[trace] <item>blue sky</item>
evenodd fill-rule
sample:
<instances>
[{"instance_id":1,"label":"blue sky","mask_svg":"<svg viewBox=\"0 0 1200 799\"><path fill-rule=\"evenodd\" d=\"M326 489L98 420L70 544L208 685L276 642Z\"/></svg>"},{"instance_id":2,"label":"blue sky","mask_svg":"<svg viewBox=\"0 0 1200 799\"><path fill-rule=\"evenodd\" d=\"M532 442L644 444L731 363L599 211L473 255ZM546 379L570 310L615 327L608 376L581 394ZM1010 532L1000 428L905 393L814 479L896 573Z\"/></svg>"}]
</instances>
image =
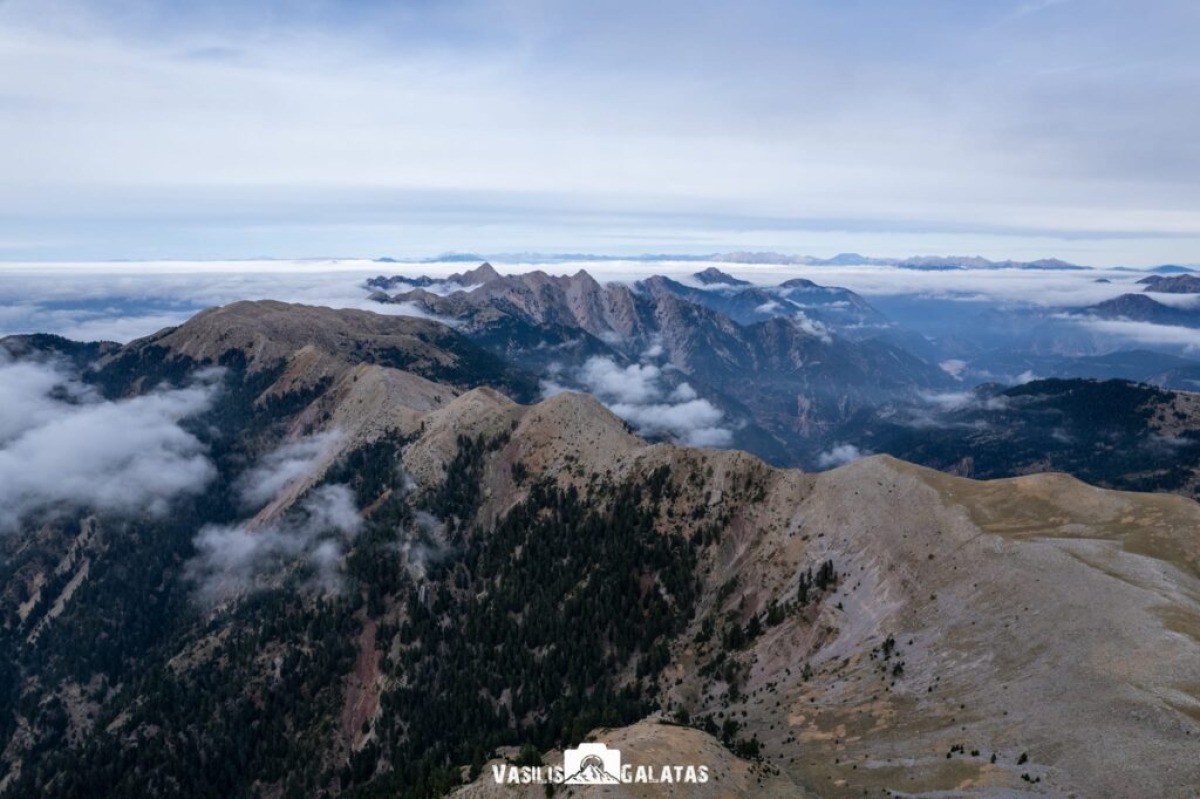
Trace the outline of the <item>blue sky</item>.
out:
<instances>
[{"instance_id":1,"label":"blue sky","mask_svg":"<svg viewBox=\"0 0 1200 799\"><path fill-rule=\"evenodd\" d=\"M1062 258L1099 265L1200 262L1200 55L1200 4L1178 0L1144 3L1074 0L573 3L555 2L211 2L0 0L0 260L428 255L444 251L704 252L757 248L826 255L849 249L880 255L927 253Z\"/></svg>"}]
</instances>

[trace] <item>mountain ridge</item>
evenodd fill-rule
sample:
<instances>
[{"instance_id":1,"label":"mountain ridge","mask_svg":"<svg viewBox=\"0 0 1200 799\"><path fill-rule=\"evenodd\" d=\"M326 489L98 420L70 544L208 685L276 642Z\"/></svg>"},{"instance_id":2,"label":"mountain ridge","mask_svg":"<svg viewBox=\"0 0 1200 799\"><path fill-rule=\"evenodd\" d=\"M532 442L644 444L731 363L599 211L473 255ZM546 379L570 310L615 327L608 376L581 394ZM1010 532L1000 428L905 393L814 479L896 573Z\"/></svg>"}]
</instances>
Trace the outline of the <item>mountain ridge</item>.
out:
<instances>
[{"instance_id":1,"label":"mountain ridge","mask_svg":"<svg viewBox=\"0 0 1200 799\"><path fill-rule=\"evenodd\" d=\"M367 372L405 383L429 363L448 364L466 346L450 328L370 319L345 311L316 336L303 331L328 310L251 304L145 340L99 365L98 386L111 368L113 396L152 391L165 363L179 381L224 361L226 390L197 426L221 474L212 491L155 523L104 513L46 519L5 540L2 643L19 653L9 678L5 784L14 796L168 792L171 784L203 785L219 794L442 795L477 768L474 795L497 795L484 766L498 747L534 744L538 755L593 735L609 741L647 740L645 725L661 718L697 728L654 738L663 753L679 752L678 735L712 753L718 767L819 796L846 797L885 791L934 796L954 792L999 797L1030 789L1061 794L1186 796L1200 771L1192 754L1200 730L1200 505L1181 497L1106 491L1054 473L983 482L954 477L880 454L817 474L776 468L745 452L645 441L594 397L567 391L526 406L488 385L435 388L389 398L408 410L327 458L311 459L304 477L273 492L275 524L249 531L247 542L298 533L316 501L334 488L352 498L362 529L344 545L333 585L311 582L312 560L288 557L216 607L197 608L185 564L194 563L201 524L244 525L257 513L222 500L274 442L295 445L335 431ZM399 331L437 333L434 343L416 336L413 356L398 367L369 363L352 342L392 344ZM292 375L314 389L285 403L257 403L264 392L301 361L313 376ZM264 321L252 350L264 361L256 373L240 326L257 313Z\"/></svg>"},{"instance_id":2,"label":"mountain ridge","mask_svg":"<svg viewBox=\"0 0 1200 799\"><path fill-rule=\"evenodd\" d=\"M665 363L705 400L715 404L735 421L735 440L780 463L811 441L819 441L857 409L892 398L951 385L949 376L892 341L886 319L854 292L793 281L778 287L713 284L701 290L658 275L630 285L615 283L603 285L582 269L577 274L553 276L540 271L493 277L469 291L453 290L443 296L419 287L392 295L386 303L416 304L422 311L451 322L482 345L535 371L554 369L568 378L596 356L623 368L642 363Z\"/></svg>"}]
</instances>

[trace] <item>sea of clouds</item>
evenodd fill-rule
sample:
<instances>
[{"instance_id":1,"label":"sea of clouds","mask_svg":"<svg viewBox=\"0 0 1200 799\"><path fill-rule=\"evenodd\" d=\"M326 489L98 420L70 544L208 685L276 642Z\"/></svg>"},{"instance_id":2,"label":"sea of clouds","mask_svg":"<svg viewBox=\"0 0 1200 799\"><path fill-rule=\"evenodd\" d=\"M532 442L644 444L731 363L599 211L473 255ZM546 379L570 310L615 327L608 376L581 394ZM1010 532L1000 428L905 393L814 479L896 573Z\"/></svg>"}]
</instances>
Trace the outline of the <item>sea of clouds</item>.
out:
<instances>
[{"instance_id":1,"label":"sea of clouds","mask_svg":"<svg viewBox=\"0 0 1200 799\"><path fill-rule=\"evenodd\" d=\"M473 265L460 263L382 263L364 259L188 262L0 263L0 335L47 331L78 340L127 341L180 323L204 308L245 299L268 299L406 315L425 315L412 305L382 305L369 300L364 280L379 275L447 277ZM967 303L1032 306L1047 309L1081 308L1127 293L1142 293L1137 281L1143 274L1113 270L972 270L922 271L880 266L786 266L665 261L652 263L633 261L583 262L565 261L551 264L495 263L501 273L527 272L536 269L567 275L584 268L602 281L632 282L657 272L696 286L690 275L711 264L758 285L773 285L800 276L824 285L844 286L866 297L915 296ZM1181 329L1157 331L1118 322L1102 323L1081 316L1076 322L1134 342L1196 340ZM1198 299L1187 295L1154 294L1155 300L1169 304L1194 304Z\"/></svg>"}]
</instances>

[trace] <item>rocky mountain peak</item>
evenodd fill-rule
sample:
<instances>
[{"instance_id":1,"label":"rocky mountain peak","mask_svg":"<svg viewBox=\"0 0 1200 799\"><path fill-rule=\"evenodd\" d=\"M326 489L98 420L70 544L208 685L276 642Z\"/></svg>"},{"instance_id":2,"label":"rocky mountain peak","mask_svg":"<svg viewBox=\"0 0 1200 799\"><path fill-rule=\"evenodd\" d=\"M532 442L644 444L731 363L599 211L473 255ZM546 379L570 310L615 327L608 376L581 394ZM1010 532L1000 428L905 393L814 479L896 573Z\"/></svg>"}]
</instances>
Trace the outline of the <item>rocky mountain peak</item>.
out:
<instances>
[{"instance_id":1,"label":"rocky mountain peak","mask_svg":"<svg viewBox=\"0 0 1200 799\"><path fill-rule=\"evenodd\" d=\"M474 286L483 285L503 277L491 264L485 261L477 267L462 273L454 273L447 279L450 282L465 286Z\"/></svg>"},{"instance_id":2,"label":"rocky mountain peak","mask_svg":"<svg viewBox=\"0 0 1200 799\"><path fill-rule=\"evenodd\" d=\"M715 267L709 267L701 271L694 273L693 277L701 283L705 285L719 285L742 286L750 285L750 281L737 278Z\"/></svg>"}]
</instances>

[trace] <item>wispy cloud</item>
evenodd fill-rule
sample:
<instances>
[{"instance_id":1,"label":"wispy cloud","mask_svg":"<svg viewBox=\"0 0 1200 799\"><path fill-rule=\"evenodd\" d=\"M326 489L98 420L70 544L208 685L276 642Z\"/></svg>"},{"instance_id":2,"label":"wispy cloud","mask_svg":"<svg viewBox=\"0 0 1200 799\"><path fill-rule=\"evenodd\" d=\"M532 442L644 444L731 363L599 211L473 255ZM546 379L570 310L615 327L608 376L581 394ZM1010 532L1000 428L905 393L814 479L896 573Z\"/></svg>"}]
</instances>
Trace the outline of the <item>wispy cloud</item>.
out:
<instances>
[{"instance_id":1,"label":"wispy cloud","mask_svg":"<svg viewBox=\"0 0 1200 799\"><path fill-rule=\"evenodd\" d=\"M0 531L11 530L28 515L49 513L66 506L124 513L165 514L173 498L202 491L216 474L202 443L180 426L181 421L208 410L219 388L216 382L200 383L184 388L168 388L120 401L103 400L69 374L49 363L0 363L0 508Z\"/></svg>"},{"instance_id":2,"label":"wispy cloud","mask_svg":"<svg viewBox=\"0 0 1200 799\"><path fill-rule=\"evenodd\" d=\"M1070 317L1077 320L1079 324L1088 329L1124 342L1132 342L1145 345L1174 346L1180 347L1191 354L1200 351L1200 330L1191 328L1127 320L1109 320L1083 316Z\"/></svg>"},{"instance_id":3,"label":"wispy cloud","mask_svg":"<svg viewBox=\"0 0 1200 799\"><path fill-rule=\"evenodd\" d=\"M256 509L268 503L283 491L303 479L312 477L321 464L328 461L345 438L339 431L331 430L285 443L265 455L238 479L239 494L245 506Z\"/></svg>"},{"instance_id":4,"label":"wispy cloud","mask_svg":"<svg viewBox=\"0 0 1200 799\"><path fill-rule=\"evenodd\" d=\"M354 538L362 524L350 488L340 485L325 485L312 491L288 514L264 527L252 529L246 524L203 527L195 540L197 554L187 565L187 576L195 584L198 598L206 604L216 604L274 584L291 568L299 564L308 566L312 571L311 587L324 591L335 591L338 586L338 564L344 554L346 544Z\"/></svg>"}]
</instances>

